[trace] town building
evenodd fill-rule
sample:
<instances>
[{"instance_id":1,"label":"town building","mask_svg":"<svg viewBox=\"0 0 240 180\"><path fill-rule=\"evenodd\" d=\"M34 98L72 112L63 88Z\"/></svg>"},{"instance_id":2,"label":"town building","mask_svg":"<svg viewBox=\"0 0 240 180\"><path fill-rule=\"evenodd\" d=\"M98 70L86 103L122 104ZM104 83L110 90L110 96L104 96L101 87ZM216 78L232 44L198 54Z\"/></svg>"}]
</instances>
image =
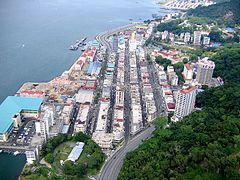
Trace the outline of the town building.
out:
<instances>
[{"instance_id":1,"label":"town building","mask_svg":"<svg viewBox=\"0 0 240 180\"><path fill-rule=\"evenodd\" d=\"M192 35L188 32L186 32L184 36L184 41L186 44L190 42L191 36Z\"/></svg>"},{"instance_id":2,"label":"town building","mask_svg":"<svg viewBox=\"0 0 240 180\"><path fill-rule=\"evenodd\" d=\"M76 144L70 153L67 159L68 160L73 161L71 162L75 162L80 156L83 150L83 148L85 144L86 143L81 142L77 142Z\"/></svg>"},{"instance_id":3,"label":"town building","mask_svg":"<svg viewBox=\"0 0 240 180\"><path fill-rule=\"evenodd\" d=\"M54 117L53 113L54 113L53 111L47 108L47 109L43 111L45 112L42 112L43 117L38 121L35 122L35 129L36 133L40 133L42 137L43 137L45 141L50 137L50 129L54 124Z\"/></svg>"},{"instance_id":4,"label":"town building","mask_svg":"<svg viewBox=\"0 0 240 180\"><path fill-rule=\"evenodd\" d=\"M14 127L18 128L19 127L21 126L21 122L23 117L29 117L36 118L40 115L39 114L43 100L42 98L32 98L24 97L12 96L8 96L2 103L0 106L0 142L4 142L8 140L9 135Z\"/></svg>"},{"instance_id":5,"label":"town building","mask_svg":"<svg viewBox=\"0 0 240 180\"><path fill-rule=\"evenodd\" d=\"M210 43L210 37L206 37L206 35L203 39L203 45L209 45Z\"/></svg>"},{"instance_id":6,"label":"town building","mask_svg":"<svg viewBox=\"0 0 240 180\"><path fill-rule=\"evenodd\" d=\"M194 31L193 42L194 45L200 45L201 43L201 31Z\"/></svg>"},{"instance_id":7,"label":"town building","mask_svg":"<svg viewBox=\"0 0 240 180\"><path fill-rule=\"evenodd\" d=\"M193 75L193 68L191 64L185 64L184 66L184 70L182 74L184 79L186 83L190 83L192 81Z\"/></svg>"},{"instance_id":8,"label":"town building","mask_svg":"<svg viewBox=\"0 0 240 180\"><path fill-rule=\"evenodd\" d=\"M168 31L164 31L162 34L162 40L166 40L168 37Z\"/></svg>"},{"instance_id":9,"label":"town building","mask_svg":"<svg viewBox=\"0 0 240 180\"><path fill-rule=\"evenodd\" d=\"M210 82L211 84L213 72L215 67L215 63L212 61L208 60L208 57L206 57L200 60L198 60L197 65L197 74L196 79L198 83L204 85L208 85Z\"/></svg>"},{"instance_id":10,"label":"town building","mask_svg":"<svg viewBox=\"0 0 240 180\"><path fill-rule=\"evenodd\" d=\"M103 131L98 131L100 132L94 132L92 136L92 139L104 150L108 150L112 148L113 140L113 134L111 133L107 133Z\"/></svg>"},{"instance_id":11,"label":"town building","mask_svg":"<svg viewBox=\"0 0 240 180\"><path fill-rule=\"evenodd\" d=\"M193 111L195 103L197 92L197 87L195 86L191 87L187 86L188 87L183 87L183 89L178 91L177 93L176 104L174 116L173 121L177 121L182 119L184 117L188 115Z\"/></svg>"}]
</instances>

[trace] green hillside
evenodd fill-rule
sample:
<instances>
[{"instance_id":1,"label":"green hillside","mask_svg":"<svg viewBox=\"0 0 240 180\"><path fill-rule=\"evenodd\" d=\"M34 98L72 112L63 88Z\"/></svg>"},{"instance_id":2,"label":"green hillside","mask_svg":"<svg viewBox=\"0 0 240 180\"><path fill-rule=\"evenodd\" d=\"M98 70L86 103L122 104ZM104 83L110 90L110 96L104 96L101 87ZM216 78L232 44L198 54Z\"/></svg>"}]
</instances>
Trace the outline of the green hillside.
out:
<instances>
[{"instance_id":1,"label":"green hillside","mask_svg":"<svg viewBox=\"0 0 240 180\"><path fill-rule=\"evenodd\" d=\"M163 119L158 120L154 137L146 141L136 150L128 154L125 159L124 164L118 177L120 180L135 179L147 179L151 180L156 179L205 179L213 180L240 179L240 88L238 68L240 64L239 53L239 45L233 45L220 48L214 54L216 66L218 75L222 70L223 76L227 83L223 86L209 89L198 95L197 104L202 107L202 111L195 112L185 118L180 122L173 124L169 129L162 129L161 123L163 122Z\"/></svg>"},{"instance_id":2,"label":"green hillside","mask_svg":"<svg viewBox=\"0 0 240 180\"><path fill-rule=\"evenodd\" d=\"M191 16L204 17L211 19L213 19L218 20L219 24L224 23L227 25L233 26L235 24L240 24L240 1L238 0L232 0L229 2L218 3L207 7L198 7L195 9L193 9L189 10L187 14Z\"/></svg>"}]
</instances>

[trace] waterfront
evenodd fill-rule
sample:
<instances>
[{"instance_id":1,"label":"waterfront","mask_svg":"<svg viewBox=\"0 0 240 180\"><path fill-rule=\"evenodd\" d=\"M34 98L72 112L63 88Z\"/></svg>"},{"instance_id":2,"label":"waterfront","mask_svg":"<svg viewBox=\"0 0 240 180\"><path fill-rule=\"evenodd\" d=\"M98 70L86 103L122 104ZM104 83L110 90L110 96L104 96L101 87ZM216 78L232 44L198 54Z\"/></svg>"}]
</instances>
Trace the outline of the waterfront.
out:
<instances>
[{"instance_id":1,"label":"waterfront","mask_svg":"<svg viewBox=\"0 0 240 180\"><path fill-rule=\"evenodd\" d=\"M7 95L13 95L22 84L27 81L47 81L55 76L60 74L72 64L79 55L79 51L73 52L68 50L69 47L75 40L85 36L91 39L99 33L129 23L131 18L134 21L139 21L151 18L153 13L157 13L159 9L155 3L151 0L133 1L122 0L116 4L115 2L110 0L102 1L73 0L69 1L64 0L48 1L25 1L10 0L10 1L0 1L0 23L2 28L0 30L0 78L1 76L0 87L1 91L0 98L0 103Z\"/></svg>"},{"instance_id":2,"label":"waterfront","mask_svg":"<svg viewBox=\"0 0 240 180\"><path fill-rule=\"evenodd\" d=\"M91 39L99 33L129 23L131 18L134 21L139 21L151 18L153 14L158 13L159 8L151 0L135 1L131 1L123 0L117 4L113 1L88 1L84 0L80 1L74 0L70 1L62 0L57 0L53 2L45 1L29 1L23 0L21 2L14 0L0 2L0 23L2 27L0 30L0 77L0 87L1 91L0 96L0 103L7 95L13 95L22 84L27 81L47 81L60 74L66 69L70 67L78 56L80 51L74 52L68 50L69 47L75 40L85 36ZM9 164L8 173L3 173L12 177L3 177L1 172L0 179L13 179L20 173L13 167L16 163L20 168L20 172L25 162L24 156L17 156L17 159L14 155L1 154L0 159L0 172L5 171L6 163Z\"/></svg>"},{"instance_id":3,"label":"waterfront","mask_svg":"<svg viewBox=\"0 0 240 180\"><path fill-rule=\"evenodd\" d=\"M20 154L16 156L12 155L14 154L6 153L0 153L0 179L3 180L13 180L17 179L22 170L24 165L26 161L26 157L25 154Z\"/></svg>"}]
</instances>

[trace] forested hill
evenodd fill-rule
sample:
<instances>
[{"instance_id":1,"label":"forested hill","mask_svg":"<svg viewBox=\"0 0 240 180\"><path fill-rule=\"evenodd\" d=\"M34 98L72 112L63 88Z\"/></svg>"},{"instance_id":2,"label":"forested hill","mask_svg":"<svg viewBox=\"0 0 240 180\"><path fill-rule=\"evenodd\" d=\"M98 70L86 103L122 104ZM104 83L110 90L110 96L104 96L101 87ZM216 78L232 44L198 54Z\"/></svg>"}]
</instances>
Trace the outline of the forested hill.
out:
<instances>
[{"instance_id":1,"label":"forested hill","mask_svg":"<svg viewBox=\"0 0 240 180\"><path fill-rule=\"evenodd\" d=\"M218 4L211 5L207 7L198 7L195 9L193 9L189 10L187 14L190 15L201 17L204 17L212 19L218 20L219 23L224 23L228 25L240 24L240 1L238 0L231 0L230 2L216 3Z\"/></svg>"},{"instance_id":2,"label":"forested hill","mask_svg":"<svg viewBox=\"0 0 240 180\"><path fill-rule=\"evenodd\" d=\"M224 86L209 89L198 95L197 102L197 106L202 107L202 111L195 112L185 118L180 122L174 123L169 129L162 129L163 119L159 119L156 124L156 130L153 137L145 142L136 150L128 154L125 159L124 164L119 175L119 180L147 179L151 180L156 179L190 179L188 180L196 179L211 180L240 179L240 83L239 78L240 56L239 45L232 45L223 47L216 50L214 54L216 66L216 75L222 75L226 83Z\"/></svg>"}]
</instances>

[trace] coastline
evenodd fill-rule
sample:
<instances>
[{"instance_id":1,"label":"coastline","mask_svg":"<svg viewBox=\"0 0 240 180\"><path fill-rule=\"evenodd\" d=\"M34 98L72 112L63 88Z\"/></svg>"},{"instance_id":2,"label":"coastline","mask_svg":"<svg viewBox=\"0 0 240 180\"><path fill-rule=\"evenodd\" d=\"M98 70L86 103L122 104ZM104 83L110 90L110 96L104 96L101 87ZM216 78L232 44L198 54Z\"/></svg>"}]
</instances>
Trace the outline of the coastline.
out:
<instances>
[{"instance_id":1,"label":"coastline","mask_svg":"<svg viewBox=\"0 0 240 180\"><path fill-rule=\"evenodd\" d=\"M140 22L131 22L130 24L124 25L117 28L112 29L109 31L98 34L95 38L96 39L100 40L99 41L99 42L104 43L105 43L105 44L107 47L106 42L102 41L101 40L101 39L98 39L101 35L102 36L110 36L118 31L120 31L124 29L125 28L130 28L127 26L135 26ZM36 82L40 84L43 83L48 83L55 79L56 78L60 77L59 76L55 76L49 81L44 81ZM80 56L77 57L73 64L72 64L68 70L71 70L74 65L76 65L76 64L79 59L79 57L81 57L81 53ZM32 82L24 82L21 86L16 92L17 94L24 85L25 84L30 83ZM24 171L24 169L27 165L25 162L23 169ZM63 72L64 74L64 71Z\"/></svg>"}]
</instances>

